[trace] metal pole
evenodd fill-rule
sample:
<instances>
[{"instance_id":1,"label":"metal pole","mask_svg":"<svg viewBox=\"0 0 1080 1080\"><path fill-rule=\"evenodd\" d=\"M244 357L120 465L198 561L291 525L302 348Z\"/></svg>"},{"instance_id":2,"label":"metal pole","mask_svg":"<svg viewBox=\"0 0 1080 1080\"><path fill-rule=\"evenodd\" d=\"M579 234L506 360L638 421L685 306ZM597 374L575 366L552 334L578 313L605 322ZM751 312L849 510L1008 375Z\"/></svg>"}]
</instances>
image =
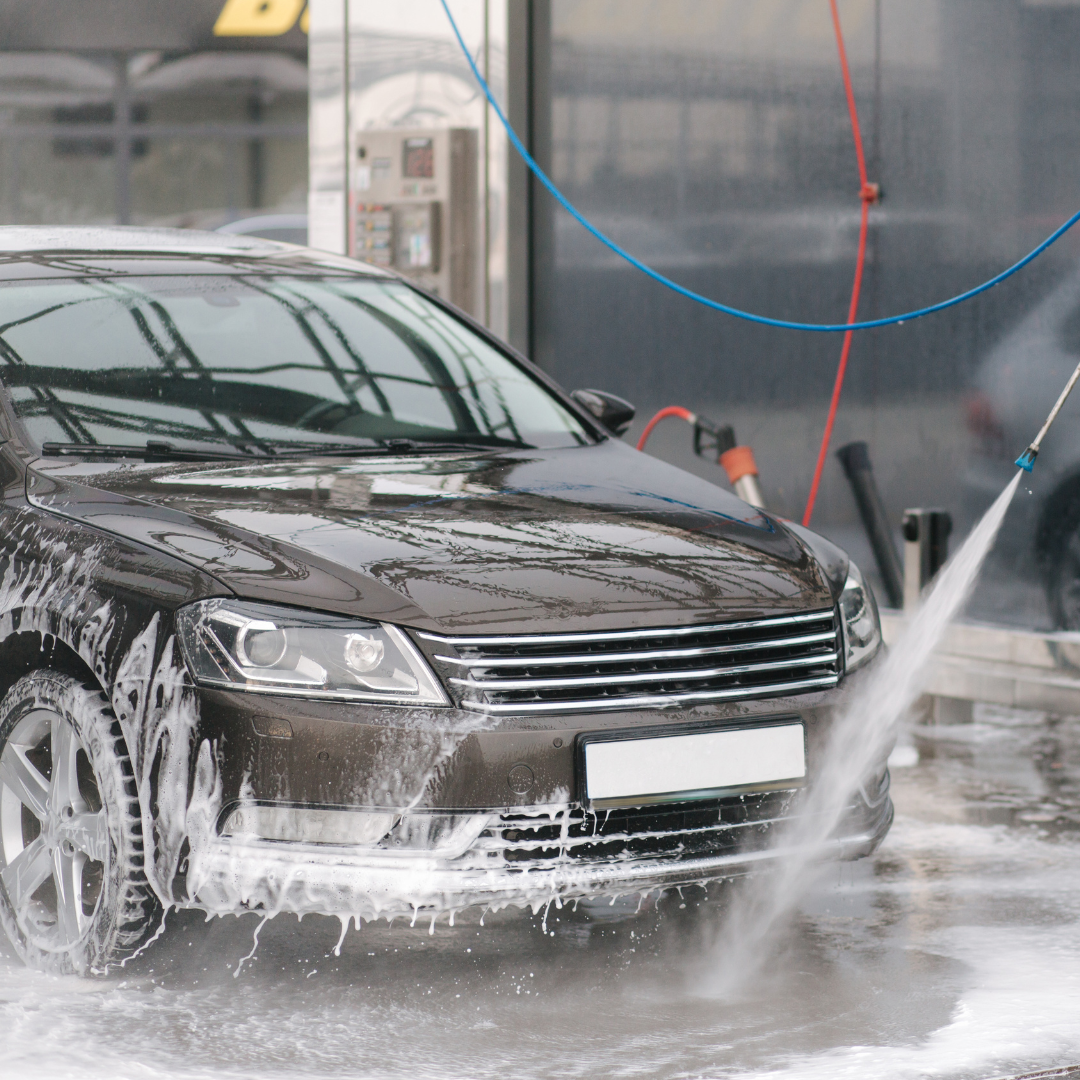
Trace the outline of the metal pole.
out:
<instances>
[{"instance_id":1,"label":"metal pole","mask_svg":"<svg viewBox=\"0 0 1080 1080\"><path fill-rule=\"evenodd\" d=\"M688 172L689 166L689 134L690 112L689 91L683 75L681 82L677 142L675 189L675 218L680 224L685 220L687 211Z\"/></svg>"},{"instance_id":2,"label":"metal pole","mask_svg":"<svg viewBox=\"0 0 1080 1080\"><path fill-rule=\"evenodd\" d=\"M349 255L354 254L350 249L351 230L350 225L352 192L351 187L351 123L350 108L351 86L350 61L350 7L349 0L343 0L343 105L344 127L343 137L344 155L344 254Z\"/></svg>"},{"instance_id":3,"label":"metal pole","mask_svg":"<svg viewBox=\"0 0 1080 1080\"><path fill-rule=\"evenodd\" d=\"M248 206L259 209L263 204L265 185L265 147L262 139L258 135L249 142ZM261 124L263 116L263 105L260 93L256 92L249 97L247 104L248 119L254 124Z\"/></svg>"},{"instance_id":4,"label":"metal pole","mask_svg":"<svg viewBox=\"0 0 1080 1080\"><path fill-rule=\"evenodd\" d=\"M128 62L126 54L117 55L115 67L116 77L114 92L113 141L115 168L115 215L119 225L131 224L131 113L128 74Z\"/></svg>"},{"instance_id":5,"label":"metal pole","mask_svg":"<svg viewBox=\"0 0 1080 1080\"><path fill-rule=\"evenodd\" d=\"M490 268L491 247L490 232L490 170L491 166L490 143L490 104L485 95L484 102L483 135L483 165L484 169L483 188L483 236L484 240L483 261L483 322L489 329L491 324L491 291ZM490 45L489 34L490 0L484 0L483 9L483 74L485 82L490 86Z\"/></svg>"}]
</instances>

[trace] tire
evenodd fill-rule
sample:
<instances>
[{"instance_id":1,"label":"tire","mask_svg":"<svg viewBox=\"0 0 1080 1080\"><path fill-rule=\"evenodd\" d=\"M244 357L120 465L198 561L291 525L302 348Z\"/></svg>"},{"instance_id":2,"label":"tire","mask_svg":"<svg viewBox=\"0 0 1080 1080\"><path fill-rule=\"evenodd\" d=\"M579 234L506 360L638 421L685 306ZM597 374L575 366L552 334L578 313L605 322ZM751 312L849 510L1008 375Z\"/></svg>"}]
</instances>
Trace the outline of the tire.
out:
<instances>
[{"instance_id":1,"label":"tire","mask_svg":"<svg viewBox=\"0 0 1080 1080\"><path fill-rule=\"evenodd\" d=\"M132 767L117 719L100 689L58 671L37 670L16 681L0 704L0 924L27 966L56 973L102 974L136 952L160 917L161 907L145 877L141 816Z\"/></svg>"}]
</instances>

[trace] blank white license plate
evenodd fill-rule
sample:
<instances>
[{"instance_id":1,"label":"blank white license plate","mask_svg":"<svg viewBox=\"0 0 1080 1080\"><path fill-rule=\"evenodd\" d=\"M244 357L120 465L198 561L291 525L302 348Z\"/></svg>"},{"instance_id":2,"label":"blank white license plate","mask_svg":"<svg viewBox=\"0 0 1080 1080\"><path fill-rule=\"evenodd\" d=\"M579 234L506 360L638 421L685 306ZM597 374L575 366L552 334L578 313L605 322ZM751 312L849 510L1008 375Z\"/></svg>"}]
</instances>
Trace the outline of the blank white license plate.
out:
<instances>
[{"instance_id":1,"label":"blank white license plate","mask_svg":"<svg viewBox=\"0 0 1080 1080\"><path fill-rule=\"evenodd\" d=\"M779 781L801 781L806 773L803 724L788 723L766 726L692 733L650 738L587 742L584 747L586 787L589 802L599 806L629 805L655 801L675 801L675 797L709 793L732 788L775 787Z\"/></svg>"}]
</instances>

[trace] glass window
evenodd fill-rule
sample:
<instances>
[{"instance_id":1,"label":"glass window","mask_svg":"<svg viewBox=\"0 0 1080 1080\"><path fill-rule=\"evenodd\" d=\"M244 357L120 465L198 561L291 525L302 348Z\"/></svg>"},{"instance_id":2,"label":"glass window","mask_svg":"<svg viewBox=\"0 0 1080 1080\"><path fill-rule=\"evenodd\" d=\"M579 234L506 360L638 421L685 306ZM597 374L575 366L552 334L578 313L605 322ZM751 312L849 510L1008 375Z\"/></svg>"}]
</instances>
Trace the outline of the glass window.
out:
<instances>
[{"instance_id":1,"label":"glass window","mask_svg":"<svg viewBox=\"0 0 1080 1080\"><path fill-rule=\"evenodd\" d=\"M695 0L551 0L551 162L553 179L584 214L641 260L690 289L749 311L797 321L842 323L850 305L860 230L859 176L829 6L818 0L712 3ZM885 198L870 208L867 254L858 313L864 320L900 313L956 295L1014 263L1076 211L1080 165L1075 60L1080 53L1080 5L1070 0L852 2L839 4L870 182L880 182ZM853 440L867 442L898 551L905 508L939 506L954 514L953 549L1013 476L1015 458L1031 440L1069 374L1058 348L1080 354L1080 317L1046 327L1054 342L1036 343L1025 322L1076 272L1076 241L1066 238L1005 284L947 312L854 335L831 450ZM562 210L551 203L554 220L552 294L536 309L545 317L534 338L550 344L543 365L559 382L612 390L639 406L631 442L656 410L674 404L734 428L738 442L753 446L767 507L785 517L801 520L813 479L842 347L841 336L758 327L690 303L611 255ZM1063 519L1071 509L1041 495L1016 502L968 609L971 617L1051 629L1056 622L1042 595L1042 555L1030 549L1042 514ZM884 586L840 462L828 453L811 525L850 552L885 599ZM726 480L714 459L697 458L688 429L672 423L653 432L647 451L718 483ZM1005 342L1025 375L1008 394L993 389ZM1047 458L1032 483L1053 495ZM1080 468L1076 455L1060 462L1063 476Z\"/></svg>"},{"instance_id":2,"label":"glass window","mask_svg":"<svg viewBox=\"0 0 1080 1080\"><path fill-rule=\"evenodd\" d=\"M590 441L579 421L519 366L467 327L406 285L342 275L279 275L263 272L129 277L108 275L14 282L0 289L0 373L21 419L36 442L83 442L140 446L148 439L218 444L263 451L295 443L401 439L476 441L498 445L571 446Z\"/></svg>"}]
</instances>

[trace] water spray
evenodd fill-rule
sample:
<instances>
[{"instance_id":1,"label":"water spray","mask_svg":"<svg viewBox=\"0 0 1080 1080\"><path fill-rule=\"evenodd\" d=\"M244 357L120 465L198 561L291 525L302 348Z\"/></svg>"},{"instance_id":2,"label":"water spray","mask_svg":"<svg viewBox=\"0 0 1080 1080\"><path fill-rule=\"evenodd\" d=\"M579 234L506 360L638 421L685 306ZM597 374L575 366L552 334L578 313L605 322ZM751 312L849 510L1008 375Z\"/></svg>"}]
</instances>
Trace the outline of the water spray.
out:
<instances>
[{"instance_id":1,"label":"water spray","mask_svg":"<svg viewBox=\"0 0 1080 1080\"><path fill-rule=\"evenodd\" d=\"M1066 400L1080 377L1080 364L1078 364L1048 416L1037 436L1015 463L1021 469L1031 472L1040 448L1042 440L1063 406Z\"/></svg>"},{"instance_id":2,"label":"water spray","mask_svg":"<svg viewBox=\"0 0 1080 1080\"><path fill-rule=\"evenodd\" d=\"M938 575L899 639L881 659L852 685L848 700L835 718L813 783L806 791L798 812L778 837L774 850L782 855L772 874L751 881L727 914L714 955L719 961L706 975L706 991L738 1000L744 980L755 974L770 955L769 940L793 911L809 888L822 859L840 854L834 838L861 783L884 764L901 724L924 689L927 672L944 633L972 590L978 573L1000 527L1023 473L1019 470Z\"/></svg>"},{"instance_id":3,"label":"water spray","mask_svg":"<svg viewBox=\"0 0 1080 1080\"><path fill-rule=\"evenodd\" d=\"M1033 443L1016 462L1019 470L935 579L911 616L900 639L856 687L832 728L824 756L798 815L791 821L775 847L786 855L774 874L752 885L730 911L719 943L722 965L707 978L711 990L725 995L737 993L743 981L757 970L767 957L766 940L798 904L808 887L821 857L830 853L830 843L860 782L886 759L898 729L923 689L934 654L949 625L967 599L1026 469L1030 472L1043 439L1080 377L1078 364Z\"/></svg>"}]
</instances>

